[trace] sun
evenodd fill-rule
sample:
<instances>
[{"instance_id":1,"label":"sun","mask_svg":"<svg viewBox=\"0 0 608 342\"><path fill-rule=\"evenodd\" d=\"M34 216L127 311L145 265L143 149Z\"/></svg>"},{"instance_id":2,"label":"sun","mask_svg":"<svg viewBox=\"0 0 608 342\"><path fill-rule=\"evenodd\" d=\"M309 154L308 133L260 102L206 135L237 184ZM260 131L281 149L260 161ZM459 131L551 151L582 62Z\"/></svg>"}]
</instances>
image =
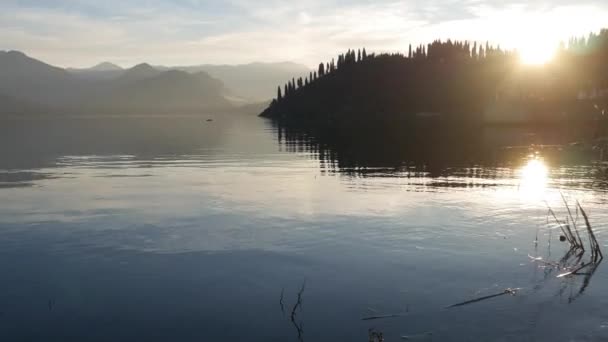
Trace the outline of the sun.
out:
<instances>
[{"instance_id":1,"label":"sun","mask_svg":"<svg viewBox=\"0 0 608 342\"><path fill-rule=\"evenodd\" d=\"M527 65L542 65L546 64L552 60L555 54L555 47L550 45L539 44L536 42L532 43L526 44L518 49L519 54L521 63Z\"/></svg>"}]
</instances>

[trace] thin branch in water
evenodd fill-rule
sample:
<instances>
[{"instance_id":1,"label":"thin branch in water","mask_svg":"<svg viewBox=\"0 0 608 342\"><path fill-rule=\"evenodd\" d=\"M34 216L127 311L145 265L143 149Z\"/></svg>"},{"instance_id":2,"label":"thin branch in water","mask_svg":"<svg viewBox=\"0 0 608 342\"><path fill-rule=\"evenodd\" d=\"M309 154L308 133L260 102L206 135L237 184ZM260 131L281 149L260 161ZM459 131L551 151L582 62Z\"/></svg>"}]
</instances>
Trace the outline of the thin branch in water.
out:
<instances>
[{"instance_id":1,"label":"thin branch in water","mask_svg":"<svg viewBox=\"0 0 608 342\"><path fill-rule=\"evenodd\" d=\"M388 315L383 315L371 316L362 318L362 320L366 321L373 320L390 318L401 317L404 315L400 314L386 314Z\"/></svg>"},{"instance_id":2,"label":"thin branch in water","mask_svg":"<svg viewBox=\"0 0 608 342\"><path fill-rule=\"evenodd\" d=\"M577 272L588 266L592 265L593 263L589 262L591 263L584 263L580 266L571 271L558 275L557 278L562 278L567 276L579 274Z\"/></svg>"},{"instance_id":3,"label":"thin branch in water","mask_svg":"<svg viewBox=\"0 0 608 342\"><path fill-rule=\"evenodd\" d=\"M285 314L284 305L284 288L282 288L279 302L281 309L281 311L283 315Z\"/></svg>"},{"instance_id":4,"label":"thin branch in water","mask_svg":"<svg viewBox=\"0 0 608 342\"><path fill-rule=\"evenodd\" d=\"M301 311L302 301L302 296L303 294L305 289L306 281L304 281L300 290L298 293L297 297L297 301L292 310L291 315L291 320L294 321L296 316L296 311L299 307Z\"/></svg>"},{"instance_id":5,"label":"thin branch in water","mask_svg":"<svg viewBox=\"0 0 608 342\"><path fill-rule=\"evenodd\" d=\"M549 207L548 203L547 202L548 209L548 213L552 215L555 221L558 225L562 231L563 235L564 235L571 245L575 245L575 244L571 236L566 231L562 223L557 217L554 211Z\"/></svg>"},{"instance_id":6,"label":"thin branch in water","mask_svg":"<svg viewBox=\"0 0 608 342\"><path fill-rule=\"evenodd\" d=\"M303 324L301 321L299 324L294 320L291 321L295 328L296 328L298 336L298 340L299 342L303 342L303 336L304 332L303 328Z\"/></svg>"},{"instance_id":7,"label":"thin branch in water","mask_svg":"<svg viewBox=\"0 0 608 342\"><path fill-rule=\"evenodd\" d=\"M577 204L580 210L585 222L589 236L592 253L592 261L596 263L599 261L603 260L603 254L600 247L598 242L592 229L587 214L578 201L577 200Z\"/></svg>"},{"instance_id":8,"label":"thin branch in water","mask_svg":"<svg viewBox=\"0 0 608 342\"><path fill-rule=\"evenodd\" d=\"M426 333L422 333L414 335L403 335L399 337L403 340L414 340L418 341L423 340L432 340L433 333L431 332L424 332Z\"/></svg>"},{"instance_id":9,"label":"thin branch in water","mask_svg":"<svg viewBox=\"0 0 608 342\"><path fill-rule=\"evenodd\" d=\"M579 247L584 250L584 248L583 243L581 238L576 224L576 220L573 218L572 213L564 195L560 190L560 194L568 213L570 220L571 221L573 225L578 239L577 241L578 247ZM569 224L568 227L569 229Z\"/></svg>"},{"instance_id":10,"label":"thin branch in water","mask_svg":"<svg viewBox=\"0 0 608 342\"><path fill-rule=\"evenodd\" d=\"M522 290L520 288L510 289L512 288L508 288L503 291L503 292L478 298L471 300L455 304L447 307L447 309L457 307L463 306L479 302L485 300L509 294L510 295L514 295L520 290Z\"/></svg>"}]
</instances>

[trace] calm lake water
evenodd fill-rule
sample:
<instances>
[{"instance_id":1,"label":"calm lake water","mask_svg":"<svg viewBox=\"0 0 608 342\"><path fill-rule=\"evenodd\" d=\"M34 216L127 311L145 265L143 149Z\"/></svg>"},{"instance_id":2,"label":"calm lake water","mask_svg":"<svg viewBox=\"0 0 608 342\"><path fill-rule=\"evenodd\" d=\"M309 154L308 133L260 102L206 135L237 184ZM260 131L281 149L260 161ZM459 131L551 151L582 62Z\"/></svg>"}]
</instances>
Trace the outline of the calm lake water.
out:
<instances>
[{"instance_id":1,"label":"calm lake water","mask_svg":"<svg viewBox=\"0 0 608 342\"><path fill-rule=\"evenodd\" d=\"M608 252L608 188L590 166L567 166L540 161L511 160L489 166L476 165L444 167L437 173L419 167L393 169L343 170L305 145L278 139L277 129L268 121L252 116L226 114L189 118L110 118L10 120L1 121L0 154L0 341L368 341L369 328L383 333L386 341L608 341L608 269L601 263L593 276L557 277L560 272L549 265L565 256L568 247L559 241L559 229L547 221L547 204L565 219L561 191L573 206L578 199L588 213L601 246ZM450 309L450 305L502 292L508 288L521 288L515 296L505 295ZM362 319L386 314L399 316L372 320ZM291 319L302 285L301 302Z\"/></svg>"}]
</instances>

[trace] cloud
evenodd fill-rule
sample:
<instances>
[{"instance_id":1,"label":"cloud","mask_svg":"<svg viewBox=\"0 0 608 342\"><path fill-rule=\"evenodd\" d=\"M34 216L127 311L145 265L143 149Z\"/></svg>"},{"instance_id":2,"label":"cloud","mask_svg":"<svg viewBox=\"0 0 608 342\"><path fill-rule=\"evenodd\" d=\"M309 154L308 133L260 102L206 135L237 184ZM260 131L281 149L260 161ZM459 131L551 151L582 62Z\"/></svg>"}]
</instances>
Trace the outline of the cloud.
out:
<instances>
[{"instance_id":1,"label":"cloud","mask_svg":"<svg viewBox=\"0 0 608 342\"><path fill-rule=\"evenodd\" d=\"M294 0L289 2L274 0L257 1L241 0L214 1L196 0L137 0L128 2L115 0L46 1L40 0L4 0L0 5L0 48L22 50L36 57L61 66L84 66L107 60L127 66L144 61L156 64L244 63L255 61L276 61L291 60L311 65L327 60L346 49L365 46L370 51L405 51L410 42L416 44L440 38L491 40L509 47L516 47L518 42L532 34L553 41L599 29L608 15L608 4L597 1L581 0L575 6L569 1L536 1L460 0L371 1L365 0Z\"/></svg>"}]
</instances>

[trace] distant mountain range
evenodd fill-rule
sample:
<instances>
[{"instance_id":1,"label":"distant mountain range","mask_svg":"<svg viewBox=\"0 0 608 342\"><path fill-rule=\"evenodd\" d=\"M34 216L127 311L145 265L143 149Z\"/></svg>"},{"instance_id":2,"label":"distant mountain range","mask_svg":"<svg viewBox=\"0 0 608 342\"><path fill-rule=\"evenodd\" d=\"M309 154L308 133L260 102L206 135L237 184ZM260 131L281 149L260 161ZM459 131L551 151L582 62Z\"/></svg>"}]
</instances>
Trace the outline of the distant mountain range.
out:
<instances>
[{"instance_id":1,"label":"distant mountain range","mask_svg":"<svg viewBox=\"0 0 608 342\"><path fill-rule=\"evenodd\" d=\"M227 88L233 91L238 96L254 102L265 101L269 100L276 96L278 84L282 84L287 80L307 76L311 70L305 66L299 64L288 62L280 63L255 63L240 65L209 65L173 67L158 67L159 70L175 69L185 71L191 73L204 72L224 82Z\"/></svg>"},{"instance_id":2,"label":"distant mountain range","mask_svg":"<svg viewBox=\"0 0 608 342\"><path fill-rule=\"evenodd\" d=\"M264 64L260 63L237 66L228 66L158 67L143 63L128 69L124 69L112 63L104 62L87 69L64 69L47 64L17 51L0 51L0 113L8 113L17 114L29 112L90 113L145 113L198 112L206 110L225 110L250 104L268 101L275 95L277 81L309 73L305 67L291 63Z\"/></svg>"},{"instance_id":3,"label":"distant mountain range","mask_svg":"<svg viewBox=\"0 0 608 342\"><path fill-rule=\"evenodd\" d=\"M178 70L193 74L203 72L222 81L231 94L248 102L268 101L275 96L277 91L276 86L289 79L303 77L309 74L310 70L305 66L290 62L280 63L254 63L239 65L213 65L183 66L151 66L147 64L140 64L128 70L139 69L141 73L145 67L149 73L153 68L157 74L161 71ZM88 69L66 69L71 73L85 79L93 80L118 78L127 71L116 65L108 62L104 62Z\"/></svg>"},{"instance_id":4,"label":"distant mountain range","mask_svg":"<svg viewBox=\"0 0 608 342\"><path fill-rule=\"evenodd\" d=\"M82 69L71 68L65 69L70 73L74 75L78 76L84 79L110 79L118 77L122 74L125 70L119 66L108 62L103 62L90 68Z\"/></svg>"}]
</instances>

